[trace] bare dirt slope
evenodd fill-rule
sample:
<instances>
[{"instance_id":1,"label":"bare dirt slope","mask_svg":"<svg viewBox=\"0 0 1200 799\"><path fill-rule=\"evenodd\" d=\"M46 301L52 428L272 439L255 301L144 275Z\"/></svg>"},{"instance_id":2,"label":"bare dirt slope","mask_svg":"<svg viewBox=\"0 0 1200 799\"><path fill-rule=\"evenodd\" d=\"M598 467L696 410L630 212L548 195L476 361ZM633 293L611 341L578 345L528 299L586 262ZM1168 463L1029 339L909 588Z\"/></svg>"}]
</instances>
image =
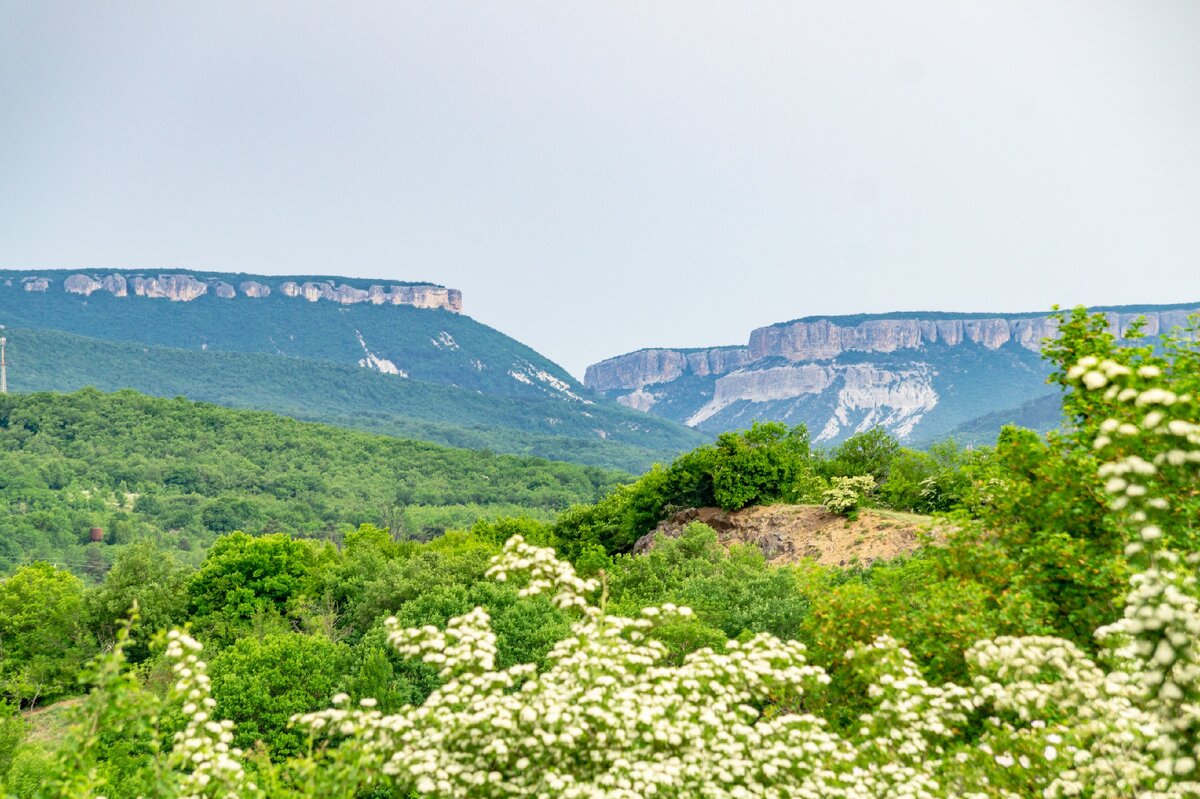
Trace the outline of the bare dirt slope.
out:
<instances>
[{"instance_id":1,"label":"bare dirt slope","mask_svg":"<svg viewBox=\"0 0 1200 799\"><path fill-rule=\"evenodd\" d=\"M916 550L931 527L931 517L880 510L861 510L854 522L832 513L817 505L773 505L752 507L730 512L715 508L685 509L659 524L655 530L635 543L634 552L643 552L650 548L656 533L677 538L687 524L697 520L713 528L723 544L750 543L762 549L768 560L776 565L796 562L804 558L811 558L824 565L866 565L876 560L892 558Z\"/></svg>"}]
</instances>

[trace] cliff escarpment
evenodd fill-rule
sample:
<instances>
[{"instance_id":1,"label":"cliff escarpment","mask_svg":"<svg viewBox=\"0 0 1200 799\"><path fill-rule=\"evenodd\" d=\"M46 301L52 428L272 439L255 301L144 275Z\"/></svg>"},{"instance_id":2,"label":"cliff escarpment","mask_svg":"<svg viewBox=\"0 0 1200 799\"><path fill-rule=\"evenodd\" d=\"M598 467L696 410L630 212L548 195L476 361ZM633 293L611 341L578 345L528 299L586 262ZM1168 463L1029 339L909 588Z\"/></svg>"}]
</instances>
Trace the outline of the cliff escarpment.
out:
<instances>
[{"instance_id":1,"label":"cliff escarpment","mask_svg":"<svg viewBox=\"0 0 1200 799\"><path fill-rule=\"evenodd\" d=\"M81 272L64 276L22 275L16 278L25 290L31 292L48 292L54 290L60 282L62 291L87 297L99 291L121 298L130 296L167 299L178 302L190 302L207 295L230 300L240 297L259 299L271 296L273 288L269 279L229 281L217 277L179 273L153 275ZM459 290L433 284L396 283L392 284L372 284L364 288L330 280L310 280L300 281L285 279L273 285L283 297L304 299L310 302L326 301L343 304L403 305L426 309L441 309L457 313L462 312L462 294ZM14 278L7 278L10 286Z\"/></svg>"},{"instance_id":2,"label":"cliff escarpment","mask_svg":"<svg viewBox=\"0 0 1200 799\"><path fill-rule=\"evenodd\" d=\"M701 349L646 349L602 361L587 368L584 385L634 409L664 416L710 432L743 427L755 419L807 424L818 441L834 441L874 426L883 426L903 439L919 440L947 433L977 417L1013 409L1050 392L1044 382L1049 370L1039 357L1043 342L1056 336L1057 321L1046 313L1000 315L928 313L906 313L855 317L806 318L752 330L747 345ZM1106 313L1112 334L1123 337L1139 319L1144 333L1152 336L1184 324L1200 304L1099 309Z\"/></svg>"}]
</instances>

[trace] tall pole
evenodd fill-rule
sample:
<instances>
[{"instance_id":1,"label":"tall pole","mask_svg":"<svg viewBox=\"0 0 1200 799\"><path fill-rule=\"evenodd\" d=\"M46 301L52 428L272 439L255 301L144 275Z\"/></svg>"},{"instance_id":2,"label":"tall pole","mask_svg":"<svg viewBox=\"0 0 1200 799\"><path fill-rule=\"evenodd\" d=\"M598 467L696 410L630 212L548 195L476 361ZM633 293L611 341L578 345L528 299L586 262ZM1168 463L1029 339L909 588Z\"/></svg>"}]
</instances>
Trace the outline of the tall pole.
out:
<instances>
[{"instance_id":1,"label":"tall pole","mask_svg":"<svg viewBox=\"0 0 1200 799\"><path fill-rule=\"evenodd\" d=\"M7 386L5 353L6 338L0 335L0 394L4 394L8 393Z\"/></svg>"}]
</instances>

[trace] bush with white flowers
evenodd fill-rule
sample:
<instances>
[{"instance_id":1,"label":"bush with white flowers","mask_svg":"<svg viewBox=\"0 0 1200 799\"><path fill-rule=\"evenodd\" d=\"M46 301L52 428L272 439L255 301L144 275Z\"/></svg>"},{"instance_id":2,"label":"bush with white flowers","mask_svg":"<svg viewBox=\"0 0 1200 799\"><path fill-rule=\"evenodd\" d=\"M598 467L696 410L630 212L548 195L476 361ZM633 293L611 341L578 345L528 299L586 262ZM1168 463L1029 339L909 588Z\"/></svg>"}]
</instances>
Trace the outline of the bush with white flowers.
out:
<instances>
[{"instance_id":1,"label":"bush with white flowers","mask_svg":"<svg viewBox=\"0 0 1200 799\"><path fill-rule=\"evenodd\" d=\"M876 486L874 477L870 475L859 475L848 477L832 477L830 487L822 492L822 504L824 508L832 513L841 515L850 513L856 510L867 496L873 492Z\"/></svg>"}]
</instances>

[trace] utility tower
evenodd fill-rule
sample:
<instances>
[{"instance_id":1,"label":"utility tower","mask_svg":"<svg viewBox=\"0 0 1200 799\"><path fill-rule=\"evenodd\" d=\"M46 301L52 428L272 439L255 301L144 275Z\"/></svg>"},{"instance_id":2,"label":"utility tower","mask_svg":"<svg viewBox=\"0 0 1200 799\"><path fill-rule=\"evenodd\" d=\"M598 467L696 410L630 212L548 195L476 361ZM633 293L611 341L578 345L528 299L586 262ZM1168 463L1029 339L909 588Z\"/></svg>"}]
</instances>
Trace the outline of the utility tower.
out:
<instances>
[{"instance_id":1,"label":"utility tower","mask_svg":"<svg viewBox=\"0 0 1200 799\"><path fill-rule=\"evenodd\" d=\"M0 335L0 394L4 394L8 393L7 386L6 367L5 352L6 338Z\"/></svg>"}]
</instances>

